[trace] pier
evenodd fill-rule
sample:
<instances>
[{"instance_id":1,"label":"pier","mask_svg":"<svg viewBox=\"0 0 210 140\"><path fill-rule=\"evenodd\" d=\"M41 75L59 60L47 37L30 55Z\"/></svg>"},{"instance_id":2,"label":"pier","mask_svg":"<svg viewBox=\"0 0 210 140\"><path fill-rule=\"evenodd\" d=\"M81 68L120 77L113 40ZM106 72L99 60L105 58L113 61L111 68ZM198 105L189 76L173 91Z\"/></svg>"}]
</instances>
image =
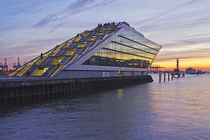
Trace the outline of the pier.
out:
<instances>
[{"instance_id":1,"label":"pier","mask_svg":"<svg viewBox=\"0 0 210 140\"><path fill-rule=\"evenodd\" d=\"M163 79L165 83L167 79L168 79L169 82L171 78L172 81L174 78L178 78L185 77L185 72L179 70L179 60L177 57L176 62L176 69L173 70L175 71L162 71L164 72L160 71L159 72L159 82L160 84L162 80L162 76L163 74ZM165 77L169 77L167 78Z\"/></svg>"},{"instance_id":2,"label":"pier","mask_svg":"<svg viewBox=\"0 0 210 140\"><path fill-rule=\"evenodd\" d=\"M89 91L93 91L104 90L119 87L131 85L144 83L153 81L150 75L143 75L141 76L135 76L113 77L93 78L71 79L50 79L46 78L24 79L2 79L0 82L0 102L10 102L18 100L27 100L40 98L51 98L55 97L66 96L81 95L88 94Z\"/></svg>"},{"instance_id":3,"label":"pier","mask_svg":"<svg viewBox=\"0 0 210 140\"><path fill-rule=\"evenodd\" d=\"M174 78L178 78L185 77L185 73L183 72L178 73L170 72L159 72L159 83L163 82L162 81L162 79L165 83L168 79L168 81L173 81ZM163 78L162 76L163 74Z\"/></svg>"}]
</instances>

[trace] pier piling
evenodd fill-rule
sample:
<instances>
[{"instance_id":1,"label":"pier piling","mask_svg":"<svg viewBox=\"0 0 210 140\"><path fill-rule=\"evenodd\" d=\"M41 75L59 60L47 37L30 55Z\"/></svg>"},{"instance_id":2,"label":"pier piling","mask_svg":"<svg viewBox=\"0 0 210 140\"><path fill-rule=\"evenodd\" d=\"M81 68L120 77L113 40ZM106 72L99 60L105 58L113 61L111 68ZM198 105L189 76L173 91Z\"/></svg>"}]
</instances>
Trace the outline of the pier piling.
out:
<instances>
[{"instance_id":1,"label":"pier piling","mask_svg":"<svg viewBox=\"0 0 210 140\"><path fill-rule=\"evenodd\" d=\"M162 75L161 71L159 74L159 83L161 83Z\"/></svg>"},{"instance_id":2,"label":"pier piling","mask_svg":"<svg viewBox=\"0 0 210 140\"><path fill-rule=\"evenodd\" d=\"M168 81L170 81L170 73L168 73Z\"/></svg>"},{"instance_id":3,"label":"pier piling","mask_svg":"<svg viewBox=\"0 0 210 140\"><path fill-rule=\"evenodd\" d=\"M164 82L166 82L166 73L164 71Z\"/></svg>"},{"instance_id":4,"label":"pier piling","mask_svg":"<svg viewBox=\"0 0 210 140\"><path fill-rule=\"evenodd\" d=\"M174 76L172 72L171 74L171 78L173 81Z\"/></svg>"}]
</instances>

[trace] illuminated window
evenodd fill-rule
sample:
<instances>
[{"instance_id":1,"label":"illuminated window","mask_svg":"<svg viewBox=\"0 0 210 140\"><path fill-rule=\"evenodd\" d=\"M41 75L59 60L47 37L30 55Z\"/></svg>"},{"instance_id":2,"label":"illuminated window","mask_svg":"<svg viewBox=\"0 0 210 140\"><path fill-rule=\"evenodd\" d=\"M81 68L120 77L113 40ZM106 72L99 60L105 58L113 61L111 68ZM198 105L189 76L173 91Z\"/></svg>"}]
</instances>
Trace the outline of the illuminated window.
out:
<instances>
[{"instance_id":1,"label":"illuminated window","mask_svg":"<svg viewBox=\"0 0 210 140\"><path fill-rule=\"evenodd\" d=\"M91 36L86 39L89 41L94 41L96 38L96 36Z\"/></svg>"},{"instance_id":2,"label":"illuminated window","mask_svg":"<svg viewBox=\"0 0 210 140\"><path fill-rule=\"evenodd\" d=\"M99 36L97 35L103 35L104 33L104 31L100 31L96 33L95 35Z\"/></svg>"},{"instance_id":3,"label":"illuminated window","mask_svg":"<svg viewBox=\"0 0 210 140\"><path fill-rule=\"evenodd\" d=\"M80 42L79 44L78 42L78 47L82 48L86 46L87 42Z\"/></svg>"},{"instance_id":4,"label":"illuminated window","mask_svg":"<svg viewBox=\"0 0 210 140\"><path fill-rule=\"evenodd\" d=\"M50 68L46 67L42 67L38 68L34 71L32 75L35 76L41 76Z\"/></svg>"},{"instance_id":5,"label":"illuminated window","mask_svg":"<svg viewBox=\"0 0 210 140\"><path fill-rule=\"evenodd\" d=\"M92 56L91 61L95 62L97 60L95 59L97 58L93 57Z\"/></svg>"},{"instance_id":6,"label":"illuminated window","mask_svg":"<svg viewBox=\"0 0 210 140\"><path fill-rule=\"evenodd\" d=\"M68 56L73 55L76 50L77 49L68 49L70 50L66 50L65 55Z\"/></svg>"},{"instance_id":7,"label":"illuminated window","mask_svg":"<svg viewBox=\"0 0 210 140\"><path fill-rule=\"evenodd\" d=\"M120 71L118 72L119 76L124 76L124 72Z\"/></svg>"},{"instance_id":8,"label":"illuminated window","mask_svg":"<svg viewBox=\"0 0 210 140\"><path fill-rule=\"evenodd\" d=\"M60 63L64 58L65 57L54 57L51 63L54 65L56 65Z\"/></svg>"},{"instance_id":9,"label":"illuminated window","mask_svg":"<svg viewBox=\"0 0 210 140\"><path fill-rule=\"evenodd\" d=\"M111 26L106 26L105 25L104 30L109 30L113 27Z\"/></svg>"},{"instance_id":10,"label":"illuminated window","mask_svg":"<svg viewBox=\"0 0 210 140\"><path fill-rule=\"evenodd\" d=\"M131 76L135 76L135 72L133 70L131 73Z\"/></svg>"}]
</instances>

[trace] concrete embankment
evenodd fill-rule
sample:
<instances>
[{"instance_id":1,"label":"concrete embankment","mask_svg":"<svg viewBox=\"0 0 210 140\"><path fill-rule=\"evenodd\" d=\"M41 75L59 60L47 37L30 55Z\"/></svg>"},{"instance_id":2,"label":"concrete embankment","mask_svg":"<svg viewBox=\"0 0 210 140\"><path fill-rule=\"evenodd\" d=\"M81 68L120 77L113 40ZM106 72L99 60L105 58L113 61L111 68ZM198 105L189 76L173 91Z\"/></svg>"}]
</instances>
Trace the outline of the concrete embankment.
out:
<instances>
[{"instance_id":1,"label":"concrete embankment","mask_svg":"<svg viewBox=\"0 0 210 140\"><path fill-rule=\"evenodd\" d=\"M47 98L67 96L80 95L84 95L91 91L104 90L112 88L115 88L127 86L131 85L144 83L153 81L151 77L152 76L146 75L144 76L114 77L98 78L76 79L42 79L44 78L36 79L4 79L0 80L0 103L3 102L8 102L19 100L27 100L34 99L42 97Z\"/></svg>"}]
</instances>

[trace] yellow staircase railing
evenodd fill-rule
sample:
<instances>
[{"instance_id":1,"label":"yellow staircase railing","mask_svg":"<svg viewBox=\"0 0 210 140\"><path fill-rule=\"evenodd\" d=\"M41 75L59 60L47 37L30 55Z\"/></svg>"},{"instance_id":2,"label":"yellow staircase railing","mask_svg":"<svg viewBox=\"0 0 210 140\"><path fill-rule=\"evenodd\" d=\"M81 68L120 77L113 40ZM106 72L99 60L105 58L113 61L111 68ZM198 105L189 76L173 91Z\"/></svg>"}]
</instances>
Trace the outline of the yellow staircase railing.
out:
<instances>
[{"instance_id":1,"label":"yellow staircase railing","mask_svg":"<svg viewBox=\"0 0 210 140\"><path fill-rule=\"evenodd\" d=\"M74 39L74 42L78 42L82 37L83 36L79 35Z\"/></svg>"},{"instance_id":2,"label":"yellow staircase railing","mask_svg":"<svg viewBox=\"0 0 210 140\"><path fill-rule=\"evenodd\" d=\"M21 76L28 70L29 70L34 63L38 61L36 60L40 59L38 58L36 59L25 66L23 66L14 72L9 75L11 76Z\"/></svg>"},{"instance_id":3,"label":"yellow staircase railing","mask_svg":"<svg viewBox=\"0 0 210 140\"><path fill-rule=\"evenodd\" d=\"M87 31L83 33L82 32L82 36L88 36L90 32L91 31Z\"/></svg>"},{"instance_id":4,"label":"yellow staircase railing","mask_svg":"<svg viewBox=\"0 0 210 140\"><path fill-rule=\"evenodd\" d=\"M23 66L21 67L12 73L9 74L9 76L14 76L24 68Z\"/></svg>"},{"instance_id":5,"label":"yellow staircase railing","mask_svg":"<svg viewBox=\"0 0 210 140\"><path fill-rule=\"evenodd\" d=\"M63 48L64 48L64 49L69 47L72 43L74 39L75 38L72 39L65 44Z\"/></svg>"},{"instance_id":6,"label":"yellow staircase railing","mask_svg":"<svg viewBox=\"0 0 210 140\"><path fill-rule=\"evenodd\" d=\"M32 65L28 65L30 64L27 65L20 71L15 75L19 76L22 76L26 71L30 69Z\"/></svg>"},{"instance_id":7,"label":"yellow staircase railing","mask_svg":"<svg viewBox=\"0 0 210 140\"><path fill-rule=\"evenodd\" d=\"M50 55L51 56L55 56L62 48L64 44L62 45L61 45L54 49Z\"/></svg>"},{"instance_id":8,"label":"yellow staircase railing","mask_svg":"<svg viewBox=\"0 0 210 140\"><path fill-rule=\"evenodd\" d=\"M64 68L64 65L62 65L58 66L58 68L49 76L52 77L56 74L62 69Z\"/></svg>"}]
</instances>

